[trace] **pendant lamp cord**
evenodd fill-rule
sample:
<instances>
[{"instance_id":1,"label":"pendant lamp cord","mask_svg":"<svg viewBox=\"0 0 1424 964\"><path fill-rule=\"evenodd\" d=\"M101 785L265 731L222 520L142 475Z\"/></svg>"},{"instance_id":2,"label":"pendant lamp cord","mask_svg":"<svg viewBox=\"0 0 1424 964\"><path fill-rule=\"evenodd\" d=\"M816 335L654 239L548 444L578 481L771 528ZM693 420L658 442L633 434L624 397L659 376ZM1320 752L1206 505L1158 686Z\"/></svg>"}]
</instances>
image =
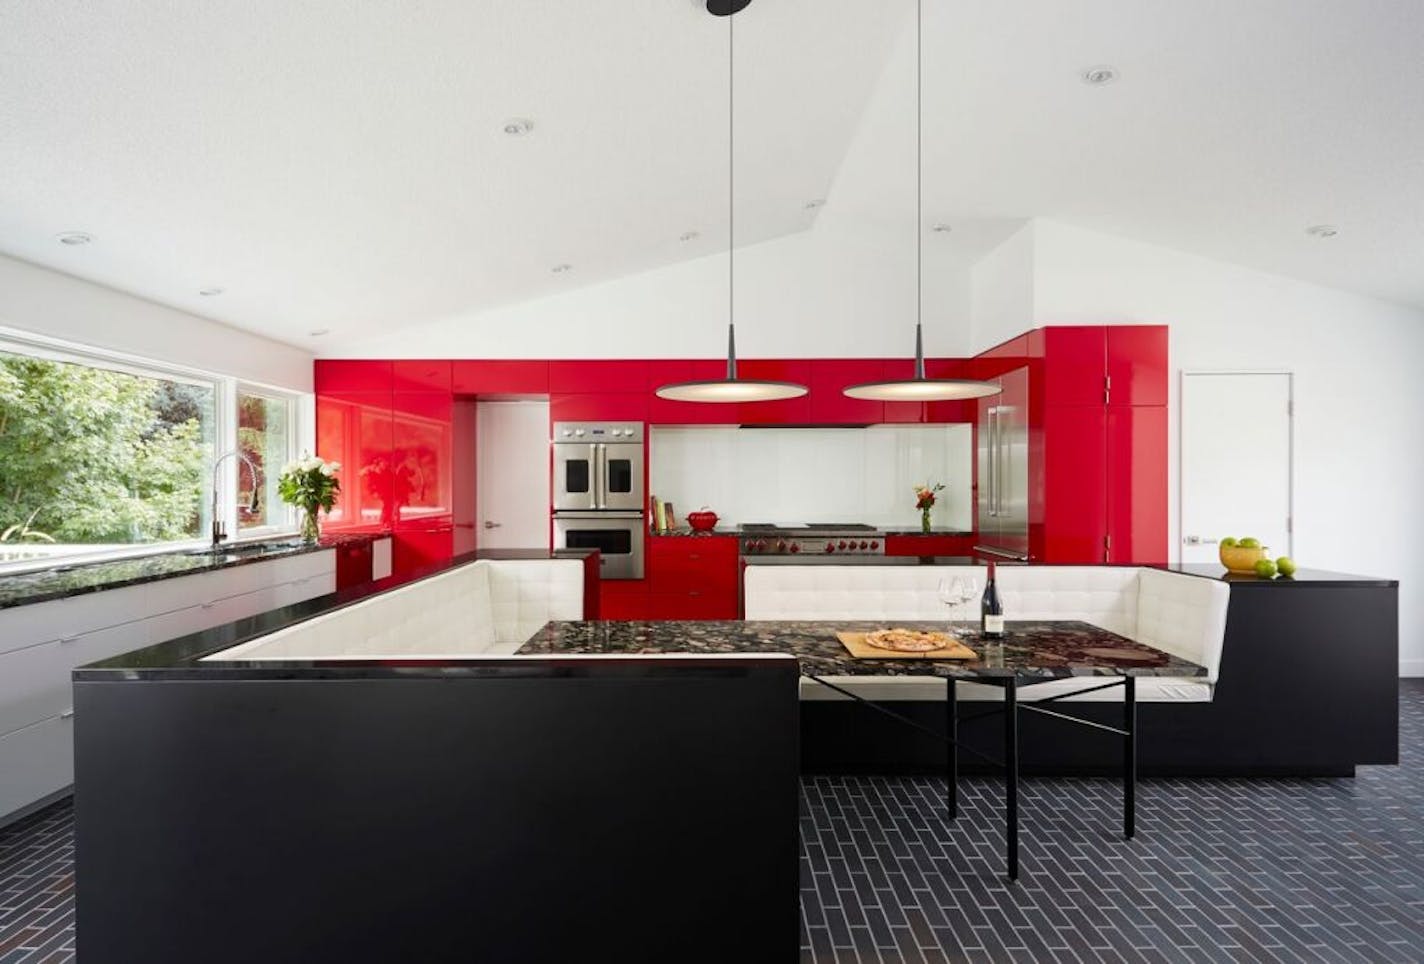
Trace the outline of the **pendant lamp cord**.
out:
<instances>
[{"instance_id":1,"label":"pendant lamp cord","mask_svg":"<svg viewBox=\"0 0 1424 964\"><path fill-rule=\"evenodd\" d=\"M923 287L922 283L923 267L922 247L923 243L922 209L923 175L922 129L923 125L922 91L923 85L922 66L923 0L916 0L916 208L915 218L916 238L916 341L917 345L915 379L925 379L922 342Z\"/></svg>"},{"instance_id":2,"label":"pendant lamp cord","mask_svg":"<svg viewBox=\"0 0 1424 964\"><path fill-rule=\"evenodd\" d=\"M728 337L729 349L727 378L732 381L737 377L734 342L734 310L735 276L734 262L735 220L735 183L734 179L735 163L735 134L734 115L735 93L735 59L734 26L736 16L735 12L727 16L729 39L728 74L728 194L729 230L728 270Z\"/></svg>"}]
</instances>

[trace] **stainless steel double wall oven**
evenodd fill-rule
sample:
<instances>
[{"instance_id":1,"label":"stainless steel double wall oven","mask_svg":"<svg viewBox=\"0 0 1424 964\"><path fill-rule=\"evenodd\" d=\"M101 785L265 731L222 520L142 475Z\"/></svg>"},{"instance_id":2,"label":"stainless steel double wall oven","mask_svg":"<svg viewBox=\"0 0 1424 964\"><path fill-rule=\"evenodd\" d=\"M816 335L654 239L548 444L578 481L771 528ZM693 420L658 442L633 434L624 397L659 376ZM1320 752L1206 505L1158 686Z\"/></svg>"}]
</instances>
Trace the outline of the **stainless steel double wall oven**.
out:
<instances>
[{"instance_id":1,"label":"stainless steel double wall oven","mask_svg":"<svg viewBox=\"0 0 1424 964\"><path fill-rule=\"evenodd\" d=\"M555 422L553 427L552 456L552 476L554 543L556 548L599 548L601 555L601 574L604 579L641 579L644 574L644 521L645 517L644 460L645 425L637 422L600 423L578 422Z\"/></svg>"}]
</instances>

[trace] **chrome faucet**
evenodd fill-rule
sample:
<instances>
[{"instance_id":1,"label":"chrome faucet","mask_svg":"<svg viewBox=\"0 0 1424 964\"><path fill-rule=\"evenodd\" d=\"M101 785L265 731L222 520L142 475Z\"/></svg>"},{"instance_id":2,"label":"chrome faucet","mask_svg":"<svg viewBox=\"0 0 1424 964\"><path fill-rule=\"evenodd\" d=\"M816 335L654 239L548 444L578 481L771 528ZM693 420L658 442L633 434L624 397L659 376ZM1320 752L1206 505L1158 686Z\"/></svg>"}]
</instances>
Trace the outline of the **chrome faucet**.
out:
<instances>
[{"instance_id":1,"label":"chrome faucet","mask_svg":"<svg viewBox=\"0 0 1424 964\"><path fill-rule=\"evenodd\" d=\"M223 462L230 458L236 457L250 469L253 487L249 511L254 511L258 508L259 488L258 473L255 466L240 450L236 448L216 458L213 467L211 521L212 548L216 548L224 540L228 538L225 525L218 515L219 492L218 483L218 473Z\"/></svg>"}]
</instances>

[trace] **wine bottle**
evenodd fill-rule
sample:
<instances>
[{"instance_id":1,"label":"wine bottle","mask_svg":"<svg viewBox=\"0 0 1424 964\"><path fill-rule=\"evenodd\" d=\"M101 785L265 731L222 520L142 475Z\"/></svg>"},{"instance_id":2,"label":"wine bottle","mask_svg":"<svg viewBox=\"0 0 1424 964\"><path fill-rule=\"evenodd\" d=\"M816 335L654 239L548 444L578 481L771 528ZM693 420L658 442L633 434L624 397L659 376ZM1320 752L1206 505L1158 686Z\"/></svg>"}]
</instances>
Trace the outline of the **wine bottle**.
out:
<instances>
[{"instance_id":1,"label":"wine bottle","mask_svg":"<svg viewBox=\"0 0 1424 964\"><path fill-rule=\"evenodd\" d=\"M995 575L995 563L991 560L988 564L988 575L981 605L981 634L984 638L999 639L1004 635L1004 618L1002 605L997 591Z\"/></svg>"}]
</instances>

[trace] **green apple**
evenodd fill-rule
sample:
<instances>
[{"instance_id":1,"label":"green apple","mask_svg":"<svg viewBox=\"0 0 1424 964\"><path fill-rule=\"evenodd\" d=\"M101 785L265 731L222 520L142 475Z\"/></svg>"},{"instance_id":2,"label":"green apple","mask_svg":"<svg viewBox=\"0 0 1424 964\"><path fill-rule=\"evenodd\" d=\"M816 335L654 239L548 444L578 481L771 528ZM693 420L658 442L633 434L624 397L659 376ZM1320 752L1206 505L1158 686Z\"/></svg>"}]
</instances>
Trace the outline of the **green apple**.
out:
<instances>
[{"instance_id":1,"label":"green apple","mask_svg":"<svg viewBox=\"0 0 1424 964\"><path fill-rule=\"evenodd\" d=\"M1253 537L1244 537L1237 542L1237 545L1243 548L1260 548L1261 544L1259 540Z\"/></svg>"},{"instance_id":2,"label":"green apple","mask_svg":"<svg viewBox=\"0 0 1424 964\"><path fill-rule=\"evenodd\" d=\"M1297 565L1289 556L1282 556L1276 560L1276 566L1281 576L1288 577L1293 576L1297 570Z\"/></svg>"},{"instance_id":3,"label":"green apple","mask_svg":"<svg viewBox=\"0 0 1424 964\"><path fill-rule=\"evenodd\" d=\"M1276 563L1269 559L1261 559L1256 562L1254 567L1256 575L1261 578L1268 579L1274 578L1277 574L1277 567Z\"/></svg>"},{"instance_id":4,"label":"green apple","mask_svg":"<svg viewBox=\"0 0 1424 964\"><path fill-rule=\"evenodd\" d=\"M1237 546L1238 543L1236 538L1228 536L1219 540L1219 545L1224 548L1231 548Z\"/></svg>"}]
</instances>

